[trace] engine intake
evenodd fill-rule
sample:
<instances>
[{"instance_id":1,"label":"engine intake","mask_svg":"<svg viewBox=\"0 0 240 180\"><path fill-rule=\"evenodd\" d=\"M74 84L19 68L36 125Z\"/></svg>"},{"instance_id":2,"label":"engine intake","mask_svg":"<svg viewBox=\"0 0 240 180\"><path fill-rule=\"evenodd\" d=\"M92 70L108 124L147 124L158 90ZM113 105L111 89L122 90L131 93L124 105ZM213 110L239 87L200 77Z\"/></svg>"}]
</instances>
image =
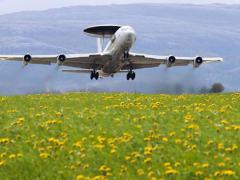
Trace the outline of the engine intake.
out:
<instances>
[{"instance_id":1,"label":"engine intake","mask_svg":"<svg viewBox=\"0 0 240 180\"><path fill-rule=\"evenodd\" d=\"M23 57L23 63L24 65L28 65L28 64L32 59L31 55L27 54Z\"/></svg>"},{"instance_id":2,"label":"engine intake","mask_svg":"<svg viewBox=\"0 0 240 180\"><path fill-rule=\"evenodd\" d=\"M194 61L194 67L197 68L203 63L203 58L201 57L196 57L196 59Z\"/></svg>"},{"instance_id":3,"label":"engine intake","mask_svg":"<svg viewBox=\"0 0 240 180\"><path fill-rule=\"evenodd\" d=\"M57 64L59 65L63 65L64 61L65 63L66 57L66 56L62 54L63 55L59 55L57 58Z\"/></svg>"},{"instance_id":4,"label":"engine intake","mask_svg":"<svg viewBox=\"0 0 240 180\"><path fill-rule=\"evenodd\" d=\"M168 56L167 65L168 67L172 67L170 66L173 65L176 61L176 60L175 56L170 56L169 58Z\"/></svg>"}]
</instances>

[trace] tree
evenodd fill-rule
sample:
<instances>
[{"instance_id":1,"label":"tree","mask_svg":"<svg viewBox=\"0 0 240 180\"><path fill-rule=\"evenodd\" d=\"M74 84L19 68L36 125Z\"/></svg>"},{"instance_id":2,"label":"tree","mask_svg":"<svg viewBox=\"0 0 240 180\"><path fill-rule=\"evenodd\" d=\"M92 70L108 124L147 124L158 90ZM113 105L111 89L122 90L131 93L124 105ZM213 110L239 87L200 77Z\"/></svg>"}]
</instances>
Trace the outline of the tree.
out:
<instances>
[{"instance_id":1,"label":"tree","mask_svg":"<svg viewBox=\"0 0 240 180\"><path fill-rule=\"evenodd\" d=\"M216 83L212 85L210 92L213 93L219 93L223 92L225 88L224 87L221 83Z\"/></svg>"}]
</instances>

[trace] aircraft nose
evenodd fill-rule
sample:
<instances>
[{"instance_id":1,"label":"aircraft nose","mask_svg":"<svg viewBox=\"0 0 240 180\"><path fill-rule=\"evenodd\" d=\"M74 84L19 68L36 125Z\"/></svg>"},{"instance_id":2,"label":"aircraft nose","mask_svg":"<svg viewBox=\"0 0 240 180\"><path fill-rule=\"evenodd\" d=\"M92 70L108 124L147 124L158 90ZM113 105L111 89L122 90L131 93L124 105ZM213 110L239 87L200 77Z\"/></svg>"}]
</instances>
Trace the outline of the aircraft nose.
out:
<instances>
[{"instance_id":1,"label":"aircraft nose","mask_svg":"<svg viewBox=\"0 0 240 180\"><path fill-rule=\"evenodd\" d=\"M128 29L127 34L128 41L135 42L136 36L134 31L133 30L129 30Z\"/></svg>"}]
</instances>

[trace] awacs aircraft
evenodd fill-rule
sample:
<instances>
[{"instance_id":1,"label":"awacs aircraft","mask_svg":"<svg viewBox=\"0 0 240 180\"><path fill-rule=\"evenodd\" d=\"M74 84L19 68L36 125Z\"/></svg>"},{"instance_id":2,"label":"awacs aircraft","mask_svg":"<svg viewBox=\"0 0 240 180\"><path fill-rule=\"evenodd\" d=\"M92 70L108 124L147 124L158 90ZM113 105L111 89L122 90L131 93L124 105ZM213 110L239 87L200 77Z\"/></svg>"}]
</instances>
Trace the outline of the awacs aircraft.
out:
<instances>
[{"instance_id":1,"label":"awacs aircraft","mask_svg":"<svg viewBox=\"0 0 240 180\"><path fill-rule=\"evenodd\" d=\"M139 69L146 68L150 68L157 67L162 64L166 65L167 67L180 66L185 66L191 64L196 68L203 64L208 63L222 61L224 60L221 58L193 57L176 57L172 55L168 56L162 56L142 54L134 53L130 52L130 50L136 41L136 34L133 28L129 26L107 25L96 26L90 27L84 30L86 34L97 38L97 44L98 52L90 54L72 54L50 55L35 55L31 56L30 54L22 55L0 55L0 60L23 61L23 64L26 65L30 63L37 64L46 64L57 63L60 67L61 65L73 67L80 69L64 70L64 72L77 73L89 73L91 79L96 79L96 80L100 77L107 77L111 76L113 77L115 73L127 73L127 80L131 79L134 80L136 76L134 70ZM110 39L105 49L103 49L104 41L105 37Z\"/></svg>"}]
</instances>

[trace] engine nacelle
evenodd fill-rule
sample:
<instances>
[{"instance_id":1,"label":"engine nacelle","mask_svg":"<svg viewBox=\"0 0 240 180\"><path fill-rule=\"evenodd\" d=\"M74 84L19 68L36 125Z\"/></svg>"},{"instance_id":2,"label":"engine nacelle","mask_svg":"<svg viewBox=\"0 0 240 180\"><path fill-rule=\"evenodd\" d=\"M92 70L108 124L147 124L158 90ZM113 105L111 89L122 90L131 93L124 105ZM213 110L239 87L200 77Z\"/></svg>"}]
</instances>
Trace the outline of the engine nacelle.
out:
<instances>
[{"instance_id":1,"label":"engine nacelle","mask_svg":"<svg viewBox=\"0 0 240 180\"><path fill-rule=\"evenodd\" d=\"M60 54L57 58L57 64L60 65L58 66L63 65L64 61L65 63L66 57L63 53L61 56Z\"/></svg>"},{"instance_id":2,"label":"engine nacelle","mask_svg":"<svg viewBox=\"0 0 240 180\"><path fill-rule=\"evenodd\" d=\"M28 64L32 59L31 55L27 54L23 57L23 63L24 65L28 65Z\"/></svg>"},{"instance_id":3,"label":"engine nacelle","mask_svg":"<svg viewBox=\"0 0 240 180\"><path fill-rule=\"evenodd\" d=\"M203 58L201 57L196 57L194 61L193 66L194 68L198 68L203 62Z\"/></svg>"},{"instance_id":4,"label":"engine nacelle","mask_svg":"<svg viewBox=\"0 0 240 180\"><path fill-rule=\"evenodd\" d=\"M175 56L169 56L167 60L167 66L170 67L176 62L176 60Z\"/></svg>"}]
</instances>

